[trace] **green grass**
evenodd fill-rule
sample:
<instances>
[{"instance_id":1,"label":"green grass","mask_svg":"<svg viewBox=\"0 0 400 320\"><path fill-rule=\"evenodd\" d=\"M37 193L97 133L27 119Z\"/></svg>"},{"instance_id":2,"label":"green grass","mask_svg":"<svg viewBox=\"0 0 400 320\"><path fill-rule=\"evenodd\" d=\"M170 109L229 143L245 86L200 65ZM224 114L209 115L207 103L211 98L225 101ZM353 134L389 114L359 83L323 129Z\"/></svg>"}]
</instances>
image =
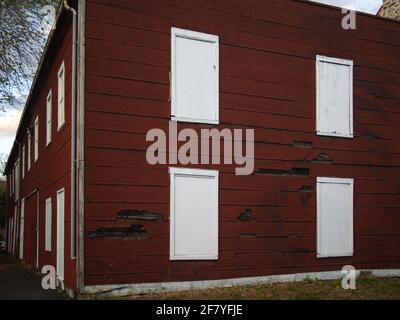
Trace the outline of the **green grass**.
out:
<instances>
[{"instance_id":1,"label":"green grass","mask_svg":"<svg viewBox=\"0 0 400 320\"><path fill-rule=\"evenodd\" d=\"M249 286L240 286L229 288L220 288L201 290L197 290L169 293L159 293L135 295L126 298L132 299L151 300L155 299L166 300L214 300L218 299L229 300L371 300L375 299L382 300L400 300L400 278L376 278L368 274L362 274L357 280L355 290L344 290L341 285L341 280L327 280L325 281L308 279L302 282L280 283Z\"/></svg>"}]
</instances>

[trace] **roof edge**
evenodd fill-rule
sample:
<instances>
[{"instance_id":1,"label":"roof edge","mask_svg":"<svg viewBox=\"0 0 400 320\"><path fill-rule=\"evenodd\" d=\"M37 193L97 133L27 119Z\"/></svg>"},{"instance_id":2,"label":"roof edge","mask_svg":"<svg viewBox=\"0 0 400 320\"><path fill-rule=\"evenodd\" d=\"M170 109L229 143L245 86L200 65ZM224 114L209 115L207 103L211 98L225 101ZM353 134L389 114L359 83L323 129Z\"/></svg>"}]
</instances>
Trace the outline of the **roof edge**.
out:
<instances>
[{"instance_id":1,"label":"roof edge","mask_svg":"<svg viewBox=\"0 0 400 320\"><path fill-rule=\"evenodd\" d=\"M55 37L56 28L52 28L48 36L43 52L39 61L37 69L31 85L27 99L24 106L18 126L15 136L14 142L9 154L4 170L3 175L7 175L9 168L11 159L13 155L16 145L18 145L17 138L20 133L23 121L29 105L32 99L33 93L38 81L39 75L41 72L46 58L48 54L49 48L53 41L54 35ZM57 26L61 16L65 10L63 0L61 0L58 8L54 23L55 26Z\"/></svg>"}]
</instances>

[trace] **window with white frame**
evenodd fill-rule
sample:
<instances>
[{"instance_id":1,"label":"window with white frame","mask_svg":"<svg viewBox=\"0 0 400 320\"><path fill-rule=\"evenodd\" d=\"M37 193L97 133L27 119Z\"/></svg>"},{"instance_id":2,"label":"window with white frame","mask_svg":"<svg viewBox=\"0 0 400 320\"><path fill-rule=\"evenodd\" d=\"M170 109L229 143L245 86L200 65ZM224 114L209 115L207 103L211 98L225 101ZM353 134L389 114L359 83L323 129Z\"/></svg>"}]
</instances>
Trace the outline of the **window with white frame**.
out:
<instances>
[{"instance_id":1,"label":"window with white frame","mask_svg":"<svg viewBox=\"0 0 400 320\"><path fill-rule=\"evenodd\" d=\"M317 56L316 60L317 80L316 86L317 92L317 117L316 130L318 135L344 137L349 138L353 138L353 61L322 56Z\"/></svg>"},{"instance_id":2,"label":"window with white frame","mask_svg":"<svg viewBox=\"0 0 400 320\"><path fill-rule=\"evenodd\" d=\"M328 257L353 256L353 179L317 177L317 255L319 258Z\"/></svg>"},{"instance_id":3,"label":"window with white frame","mask_svg":"<svg viewBox=\"0 0 400 320\"><path fill-rule=\"evenodd\" d=\"M12 183L12 194L14 194L15 182L15 169L13 169L12 172L12 181L11 179Z\"/></svg>"},{"instance_id":4,"label":"window with white frame","mask_svg":"<svg viewBox=\"0 0 400 320\"><path fill-rule=\"evenodd\" d=\"M46 145L47 147L50 143L52 139L52 90L50 90L46 100Z\"/></svg>"},{"instance_id":5,"label":"window with white frame","mask_svg":"<svg viewBox=\"0 0 400 320\"><path fill-rule=\"evenodd\" d=\"M15 169L15 200L17 201L19 200L20 188L20 159L18 158L16 162Z\"/></svg>"},{"instance_id":6,"label":"window with white frame","mask_svg":"<svg viewBox=\"0 0 400 320\"><path fill-rule=\"evenodd\" d=\"M64 125L65 121L65 71L64 62L63 62L58 72L58 130Z\"/></svg>"},{"instance_id":7,"label":"window with white frame","mask_svg":"<svg viewBox=\"0 0 400 320\"><path fill-rule=\"evenodd\" d=\"M191 122L219 124L219 36L175 28L171 28L171 38L171 92L172 120Z\"/></svg>"},{"instance_id":8,"label":"window with white frame","mask_svg":"<svg viewBox=\"0 0 400 320\"><path fill-rule=\"evenodd\" d=\"M218 171L180 168L170 168L170 241L170 260L214 260L218 259Z\"/></svg>"},{"instance_id":9,"label":"window with white frame","mask_svg":"<svg viewBox=\"0 0 400 320\"><path fill-rule=\"evenodd\" d=\"M35 163L38 159L39 155L39 116L37 116L34 123L34 159Z\"/></svg>"},{"instance_id":10,"label":"window with white frame","mask_svg":"<svg viewBox=\"0 0 400 320\"><path fill-rule=\"evenodd\" d=\"M26 152L25 145L23 145L22 148L22 165L21 169L22 175L22 179L24 179L25 175L25 162Z\"/></svg>"},{"instance_id":11,"label":"window with white frame","mask_svg":"<svg viewBox=\"0 0 400 320\"><path fill-rule=\"evenodd\" d=\"M52 200L53 199L50 198L46 199L45 214L45 251L51 251L52 245Z\"/></svg>"},{"instance_id":12,"label":"window with white frame","mask_svg":"<svg viewBox=\"0 0 400 320\"><path fill-rule=\"evenodd\" d=\"M29 171L31 168L32 150L32 139L31 130L28 130L28 146L27 163L27 170Z\"/></svg>"}]
</instances>

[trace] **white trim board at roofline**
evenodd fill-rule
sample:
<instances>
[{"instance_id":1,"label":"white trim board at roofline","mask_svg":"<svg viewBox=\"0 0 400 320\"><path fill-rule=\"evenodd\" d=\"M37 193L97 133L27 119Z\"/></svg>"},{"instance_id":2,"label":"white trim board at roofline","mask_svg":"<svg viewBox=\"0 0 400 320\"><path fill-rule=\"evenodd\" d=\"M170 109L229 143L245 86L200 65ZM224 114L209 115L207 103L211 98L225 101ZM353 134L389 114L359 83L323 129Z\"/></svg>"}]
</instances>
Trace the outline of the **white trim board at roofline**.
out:
<instances>
[{"instance_id":1,"label":"white trim board at roofline","mask_svg":"<svg viewBox=\"0 0 400 320\"><path fill-rule=\"evenodd\" d=\"M273 283L286 282L299 282L307 279L320 280L333 280L342 279L344 275L341 271L327 271L325 272L320 272L298 273L282 275L277 275L253 277L211 280L176 282L142 283L135 284L103 285L85 286L82 295L91 295L95 294L99 297L103 298L146 293L163 292L176 292L188 290L227 287ZM370 272L373 276L380 277L400 277L400 269L362 269L356 271L357 277L362 272Z\"/></svg>"}]
</instances>

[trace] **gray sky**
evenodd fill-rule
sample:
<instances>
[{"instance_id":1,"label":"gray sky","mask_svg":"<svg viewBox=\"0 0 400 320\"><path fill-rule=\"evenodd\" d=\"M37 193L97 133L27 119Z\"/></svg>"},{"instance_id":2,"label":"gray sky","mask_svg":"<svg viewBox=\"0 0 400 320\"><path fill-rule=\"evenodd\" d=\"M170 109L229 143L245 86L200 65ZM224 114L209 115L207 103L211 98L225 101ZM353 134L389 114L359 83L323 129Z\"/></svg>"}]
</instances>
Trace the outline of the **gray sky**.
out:
<instances>
[{"instance_id":1,"label":"gray sky","mask_svg":"<svg viewBox=\"0 0 400 320\"><path fill-rule=\"evenodd\" d=\"M11 109L4 114L0 113L0 153L4 153L8 154L10 151L13 143L16 130L18 126L21 111ZM350 9L354 9L374 14L376 14L382 4L382 0L311 0L311 1L324 3L327 4L345 7Z\"/></svg>"}]
</instances>

